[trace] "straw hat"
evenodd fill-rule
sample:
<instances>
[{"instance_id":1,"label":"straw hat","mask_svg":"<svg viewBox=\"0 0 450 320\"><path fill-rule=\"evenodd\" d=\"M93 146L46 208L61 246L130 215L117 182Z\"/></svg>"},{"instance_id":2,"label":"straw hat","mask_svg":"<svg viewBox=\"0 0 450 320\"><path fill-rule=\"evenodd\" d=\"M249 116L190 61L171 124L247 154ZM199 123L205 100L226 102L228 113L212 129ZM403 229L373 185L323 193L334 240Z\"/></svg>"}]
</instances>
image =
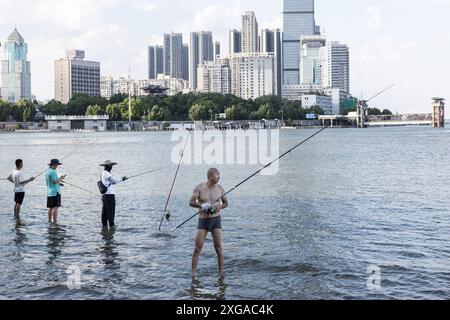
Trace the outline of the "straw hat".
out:
<instances>
[{"instance_id":1,"label":"straw hat","mask_svg":"<svg viewBox=\"0 0 450 320\"><path fill-rule=\"evenodd\" d=\"M103 163L99 165L104 167L107 166L111 166L118 165L118 163L113 162L109 160L108 160Z\"/></svg>"}]
</instances>

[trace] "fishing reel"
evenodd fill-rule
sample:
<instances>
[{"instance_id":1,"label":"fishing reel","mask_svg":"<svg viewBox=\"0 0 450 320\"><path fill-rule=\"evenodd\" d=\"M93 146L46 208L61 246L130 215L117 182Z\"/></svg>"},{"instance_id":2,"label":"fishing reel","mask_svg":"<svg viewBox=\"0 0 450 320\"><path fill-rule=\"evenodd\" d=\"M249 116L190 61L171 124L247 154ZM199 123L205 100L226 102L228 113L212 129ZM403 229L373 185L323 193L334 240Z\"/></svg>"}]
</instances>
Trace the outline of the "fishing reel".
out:
<instances>
[{"instance_id":1,"label":"fishing reel","mask_svg":"<svg viewBox=\"0 0 450 320\"><path fill-rule=\"evenodd\" d=\"M217 212L217 208L213 207L212 207L204 213L208 216L212 216L216 214Z\"/></svg>"},{"instance_id":2,"label":"fishing reel","mask_svg":"<svg viewBox=\"0 0 450 320\"><path fill-rule=\"evenodd\" d=\"M165 219L169 222L171 217L171 213L170 210L166 210L164 213L165 215Z\"/></svg>"}]
</instances>

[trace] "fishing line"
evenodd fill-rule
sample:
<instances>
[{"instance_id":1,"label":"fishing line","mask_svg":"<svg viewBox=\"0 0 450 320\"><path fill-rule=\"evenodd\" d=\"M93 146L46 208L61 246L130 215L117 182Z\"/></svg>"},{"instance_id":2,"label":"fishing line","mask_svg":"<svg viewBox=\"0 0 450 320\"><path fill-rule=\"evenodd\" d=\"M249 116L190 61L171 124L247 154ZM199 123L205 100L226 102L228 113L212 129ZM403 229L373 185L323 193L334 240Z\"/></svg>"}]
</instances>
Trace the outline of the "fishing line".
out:
<instances>
[{"instance_id":1,"label":"fishing line","mask_svg":"<svg viewBox=\"0 0 450 320\"><path fill-rule=\"evenodd\" d=\"M179 172L184 156L186 149L190 140L190 138L192 130L193 125L191 125L188 136L186 140L185 145L181 154L177 169L176 170L175 174L169 193L161 219L158 230L161 232L162 222L163 224L164 218L165 218L169 221L171 214L169 210L168 209L169 204L172 194L176 181Z\"/></svg>"},{"instance_id":2,"label":"fishing line","mask_svg":"<svg viewBox=\"0 0 450 320\"><path fill-rule=\"evenodd\" d=\"M82 147L86 145L81 145L74 150L68 154L63 157L62 157L60 161L62 161L68 158L77 152L78 152L81 148ZM37 178L46 172L49 169L46 169L44 170L34 177L35 179ZM85 144L87 145L94 144L92 143L87 143L89 144Z\"/></svg>"},{"instance_id":3,"label":"fishing line","mask_svg":"<svg viewBox=\"0 0 450 320\"><path fill-rule=\"evenodd\" d=\"M164 170L165 169L171 167L169 166L165 166L163 167L146 172L139 174L128 177L127 176L127 180L133 179L141 176L148 175L148 174Z\"/></svg>"},{"instance_id":4,"label":"fishing line","mask_svg":"<svg viewBox=\"0 0 450 320\"><path fill-rule=\"evenodd\" d=\"M99 195L91 191L86 189L73 184L69 183L66 181L62 181L62 184L65 184L78 189L86 192L89 193L97 198L100 197Z\"/></svg>"},{"instance_id":5,"label":"fishing line","mask_svg":"<svg viewBox=\"0 0 450 320\"><path fill-rule=\"evenodd\" d=\"M326 126L306 139L296 145L271 162L267 164L263 167L242 181L219 198L210 204L212 205L220 201L221 199L234 191L242 185L257 175L265 169L269 167L273 164L281 159L296 149L322 132L326 129L330 127L331 126ZM180 228L188 222L194 218L202 212L202 210L200 210L194 215L176 227L171 230L171 232L173 232Z\"/></svg>"}]
</instances>

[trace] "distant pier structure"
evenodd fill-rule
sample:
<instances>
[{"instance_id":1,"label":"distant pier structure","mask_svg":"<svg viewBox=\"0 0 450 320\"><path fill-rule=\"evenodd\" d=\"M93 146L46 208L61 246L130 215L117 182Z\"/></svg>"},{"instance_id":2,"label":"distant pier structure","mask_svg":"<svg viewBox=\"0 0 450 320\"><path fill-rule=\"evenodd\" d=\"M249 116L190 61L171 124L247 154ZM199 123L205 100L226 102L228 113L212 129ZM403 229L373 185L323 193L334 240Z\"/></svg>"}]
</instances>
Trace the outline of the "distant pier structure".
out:
<instances>
[{"instance_id":1,"label":"distant pier structure","mask_svg":"<svg viewBox=\"0 0 450 320\"><path fill-rule=\"evenodd\" d=\"M445 125L445 99L441 98L433 98L433 107L432 120L432 124L433 128L443 128Z\"/></svg>"}]
</instances>

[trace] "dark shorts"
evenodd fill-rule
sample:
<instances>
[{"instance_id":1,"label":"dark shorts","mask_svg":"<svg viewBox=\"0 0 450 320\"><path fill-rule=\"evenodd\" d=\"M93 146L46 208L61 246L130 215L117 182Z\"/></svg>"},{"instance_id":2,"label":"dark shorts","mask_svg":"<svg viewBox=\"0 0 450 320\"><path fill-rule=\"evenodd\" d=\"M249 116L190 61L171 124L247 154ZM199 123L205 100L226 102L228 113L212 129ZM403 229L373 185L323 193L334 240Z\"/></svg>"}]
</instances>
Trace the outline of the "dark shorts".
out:
<instances>
[{"instance_id":1,"label":"dark shorts","mask_svg":"<svg viewBox=\"0 0 450 320\"><path fill-rule=\"evenodd\" d=\"M24 196L25 198L25 193L23 192L17 192L19 193L15 193L15 195L14 199L15 203L22 205L23 204Z\"/></svg>"},{"instance_id":2,"label":"dark shorts","mask_svg":"<svg viewBox=\"0 0 450 320\"><path fill-rule=\"evenodd\" d=\"M211 219L199 219L198 228L196 229L201 230L206 230L210 232L211 232L216 229L222 229L222 218L223 217L219 216Z\"/></svg>"},{"instance_id":3,"label":"dark shorts","mask_svg":"<svg viewBox=\"0 0 450 320\"><path fill-rule=\"evenodd\" d=\"M48 197L47 200L47 208L51 209L53 208L57 208L61 207L61 196L58 192L57 196L52 197Z\"/></svg>"}]
</instances>

